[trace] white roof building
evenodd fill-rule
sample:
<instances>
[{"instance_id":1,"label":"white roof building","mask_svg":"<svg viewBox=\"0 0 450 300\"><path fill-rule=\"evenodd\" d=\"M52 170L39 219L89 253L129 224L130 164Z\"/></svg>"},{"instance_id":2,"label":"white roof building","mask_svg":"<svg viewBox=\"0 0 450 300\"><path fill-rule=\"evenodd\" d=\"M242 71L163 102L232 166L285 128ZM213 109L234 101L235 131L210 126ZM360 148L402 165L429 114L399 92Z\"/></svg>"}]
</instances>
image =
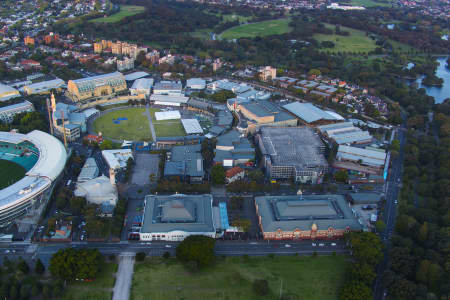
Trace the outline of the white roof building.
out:
<instances>
[{"instance_id":1,"label":"white roof building","mask_svg":"<svg viewBox=\"0 0 450 300\"><path fill-rule=\"evenodd\" d=\"M166 120L182 119L179 111L177 110L175 110L173 111L155 112L155 117L157 121Z\"/></svg>"},{"instance_id":2,"label":"white roof building","mask_svg":"<svg viewBox=\"0 0 450 300\"><path fill-rule=\"evenodd\" d=\"M154 83L154 80L150 78L141 78L136 80L135 80L130 90L131 95L135 95L144 94L147 96L149 96L151 92L151 89Z\"/></svg>"},{"instance_id":3,"label":"white roof building","mask_svg":"<svg viewBox=\"0 0 450 300\"><path fill-rule=\"evenodd\" d=\"M75 196L80 197L85 197L88 203L91 203L99 205L106 203L115 206L117 202L118 198L118 194L116 186L111 184L110 179L103 175L102 176L92 179L82 183L78 183L75 191L74 192Z\"/></svg>"},{"instance_id":4,"label":"white roof building","mask_svg":"<svg viewBox=\"0 0 450 300\"><path fill-rule=\"evenodd\" d=\"M206 88L206 82L204 79L198 78L190 78L192 79L188 79L186 83L186 87L191 89L194 90L202 90Z\"/></svg>"},{"instance_id":5,"label":"white roof building","mask_svg":"<svg viewBox=\"0 0 450 300\"><path fill-rule=\"evenodd\" d=\"M125 168L128 160L129 158L133 159L132 150L130 149L117 149L113 150L103 150L102 153L103 158L105 159L107 163L110 168L116 170Z\"/></svg>"},{"instance_id":6,"label":"white roof building","mask_svg":"<svg viewBox=\"0 0 450 300\"><path fill-rule=\"evenodd\" d=\"M166 81L162 81L155 84L153 90L154 94L159 95L181 95L182 89L182 85L180 82Z\"/></svg>"},{"instance_id":7,"label":"white roof building","mask_svg":"<svg viewBox=\"0 0 450 300\"><path fill-rule=\"evenodd\" d=\"M203 132L203 130L199 123L197 119L182 119L181 121L184 128L187 134L202 134Z\"/></svg>"},{"instance_id":8,"label":"white roof building","mask_svg":"<svg viewBox=\"0 0 450 300\"><path fill-rule=\"evenodd\" d=\"M164 95L154 94L150 96L150 101L154 101L155 106L156 105L171 106L181 106L181 104L186 104L190 97L186 97L181 95Z\"/></svg>"}]
</instances>

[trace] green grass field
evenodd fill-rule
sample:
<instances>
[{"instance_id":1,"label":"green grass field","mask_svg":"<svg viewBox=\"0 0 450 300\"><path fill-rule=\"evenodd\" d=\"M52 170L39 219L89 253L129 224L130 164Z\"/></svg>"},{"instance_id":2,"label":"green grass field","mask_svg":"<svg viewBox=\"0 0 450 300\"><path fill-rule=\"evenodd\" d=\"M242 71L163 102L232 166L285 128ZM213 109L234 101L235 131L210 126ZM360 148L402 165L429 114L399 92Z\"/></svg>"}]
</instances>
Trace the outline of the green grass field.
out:
<instances>
[{"instance_id":1,"label":"green grass field","mask_svg":"<svg viewBox=\"0 0 450 300\"><path fill-rule=\"evenodd\" d=\"M291 28L289 26L290 18L282 18L284 19L279 19L260 22L248 24L246 24L228 29L221 33L220 36L221 39L236 39L244 37L252 38L258 36L266 36L286 33L291 31Z\"/></svg>"},{"instance_id":2,"label":"green grass field","mask_svg":"<svg viewBox=\"0 0 450 300\"><path fill-rule=\"evenodd\" d=\"M346 269L349 264L349 258L345 256L320 256L316 257L306 256L277 256L273 258L263 257L250 257L247 261L242 257L219 258L217 263L211 268L194 273L190 273L180 264L173 259L163 263L160 258L154 258L143 263L135 265L131 294L131 299L136 300L153 299L151 300L180 299L190 300L199 299L229 299L252 300L279 299L281 279L283 283L282 295L295 295L297 299L320 300L337 300L337 293L344 280ZM270 294L264 297L258 296L252 291L252 284L255 279L265 279L269 282Z\"/></svg>"},{"instance_id":3,"label":"green grass field","mask_svg":"<svg viewBox=\"0 0 450 300\"><path fill-rule=\"evenodd\" d=\"M157 121L154 114L155 112L159 111L158 109L150 108L150 112L152 117L152 123L154 124L155 132L158 138L159 137L166 137L185 136L186 134L184 129L180 120L169 120Z\"/></svg>"},{"instance_id":4,"label":"green grass field","mask_svg":"<svg viewBox=\"0 0 450 300\"><path fill-rule=\"evenodd\" d=\"M362 31L342 26L340 30L349 32L351 34L348 36L343 36L334 34L330 35L320 34L316 34L313 36L316 40L320 42L327 41L331 41L336 44L334 48L322 48L321 51L340 52L363 52L367 53L374 50L377 47L375 41L373 40ZM389 40L393 47L395 52L403 52L414 51L414 48L408 45L404 44L391 40ZM334 24L325 24L326 27L332 30L336 29Z\"/></svg>"},{"instance_id":5,"label":"green grass field","mask_svg":"<svg viewBox=\"0 0 450 300\"><path fill-rule=\"evenodd\" d=\"M25 176L26 171L23 167L15 163L5 160L0 160L0 190L16 182Z\"/></svg>"},{"instance_id":6,"label":"green grass field","mask_svg":"<svg viewBox=\"0 0 450 300\"><path fill-rule=\"evenodd\" d=\"M351 0L350 3L351 5L356 6L362 6L367 8L374 7L389 7L391 6L391 2L389 1L383 2L379 1L381 2L370 0ZM342 5L344 5L343 3Z\"/></svg>"},{"instance_id":7,"label":"green grass field","mask_svg":"<svg viewBox=\"0 0 450 300\"><path fill-rule=\"evenodd\" d=\"M114 23L119 21L126 17L136 15L146 10L143 6L125 5L121 5L120 7L120 11L119 12L114 14L107 17L97 18L89 21L91 22L110 23Z\"/></svg>"},{"instance_id":8,"label":"green grass field","mask_svg":"<svg viewBox=\"0 0 450 300\"><path fill-rule=\"evenodd\" d=\"M341 30L349 32L351 34L348 36L343 36L334 34L330 35L322 34L316 34L313 36L316 40L320 42L327 41L331 41L335 44L335 48L322 48L323 51L338 52L368 52L373 51L376 47L375 41L369 37L362 31L349 28L341 26ZM331 24L325 24L326 27L334 31L335 26Z\"/></svg>"},{"instance_id":9,"label":"green grass field","mask_svg":"<svg viewBox=\"0 0 450 300\"><path fill-rule=\"evenodd\" d=\"M145 108L130 108L111 112L110 112L96 119L93 124L95 132L102 132L103 136L109 138L120 140L148 141L152 140L148 119L145 113ZM112 120L118 118L127 118L128 120L124 121L120 121L120 124L114 124Z\"/></svg>"},{"instance_id":10,"label":"green grass field","mask_svg":"<svg viewBox=\"0 0 450 300\"><path fill-rule=\"evenodd\" d=\"M70 284L67 289L62 299L65 300L110 300L115 279L114 279L113 275L117 270L118 265L115 263L105 263L105 265L101 268L101 272L94 282L75 282Z\"/></svg>"}]
</instances>

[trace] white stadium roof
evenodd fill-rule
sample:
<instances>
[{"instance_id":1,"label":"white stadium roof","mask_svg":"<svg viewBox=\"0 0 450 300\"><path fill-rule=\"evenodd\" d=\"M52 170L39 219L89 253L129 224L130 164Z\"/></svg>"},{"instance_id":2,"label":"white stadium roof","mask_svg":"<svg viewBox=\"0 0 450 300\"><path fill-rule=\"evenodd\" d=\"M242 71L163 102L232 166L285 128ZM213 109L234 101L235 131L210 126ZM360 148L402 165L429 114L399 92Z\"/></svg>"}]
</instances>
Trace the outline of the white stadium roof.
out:
<instances>
[{"instance_id":1,"label":"white stadium roof","mask_svg":"<svg viewBox=\"0 0 450 300\"><path fill-rule=\"evenodd\" d=\"M16 205L25 199L29 199L40 193L50 186L55 179L60 175L64 168L67 158L67 153L62 143L56 138L44 132L35 130L27 134L23 134L6 132L0 132L0 141L16 144L27 141L33 144L39 150L39 156L38 160L35 164L26 174L26 176L12 185L0 191L0 210Z\"/></svg>"},{"instance_id":2,"label":"white stadium roof","mask_svg":"<svg viewBox=\"0 0 450 300\"><path fill-rule=\"evenodd\" d=\"M179 111L177 110L173 111L157 112L155 112L155 117L157 121L164 120L168 120L181 119L181 116Z\"/></svg>"},{"instance_id":3,"label":"white stadium roof","mask_svg":"<svg viewBox=\"0 0 450 300\"><path fill-rule=\"evenodd\" d=\"M203 132L203 130L200 125L197 119L182 119L181 121L185 130L187 134L202 134Z\"/></svg>"}]
</instances>

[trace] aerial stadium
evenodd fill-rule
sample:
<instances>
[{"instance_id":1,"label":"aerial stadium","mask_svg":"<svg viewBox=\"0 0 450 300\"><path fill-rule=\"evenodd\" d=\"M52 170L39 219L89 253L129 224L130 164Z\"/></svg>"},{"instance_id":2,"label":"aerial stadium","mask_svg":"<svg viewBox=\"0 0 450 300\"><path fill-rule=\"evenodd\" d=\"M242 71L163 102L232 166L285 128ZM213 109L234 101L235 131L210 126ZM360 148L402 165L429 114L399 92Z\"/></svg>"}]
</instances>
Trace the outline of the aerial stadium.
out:
<instances>
[{"instance_id":1,"label":"aerial stadium","mask_svg":"<svg viewBox=\"0 0 450 300\"><path fill-rule=\"evenodd\" d=\"M14 179L11 173L3 172L0 176L0 210L0 227L4 227L15 221L20 217L27 216L31 218L38 218L49 199L55 183L64 169L67 158L67 153L63 145L59 140L44 132L35 130L27 134L22 134L11 132L0 132L0 164L11 167L8 169L19 170L18 175L23 168L22 176Z\"/></svg>"}]
</instances>

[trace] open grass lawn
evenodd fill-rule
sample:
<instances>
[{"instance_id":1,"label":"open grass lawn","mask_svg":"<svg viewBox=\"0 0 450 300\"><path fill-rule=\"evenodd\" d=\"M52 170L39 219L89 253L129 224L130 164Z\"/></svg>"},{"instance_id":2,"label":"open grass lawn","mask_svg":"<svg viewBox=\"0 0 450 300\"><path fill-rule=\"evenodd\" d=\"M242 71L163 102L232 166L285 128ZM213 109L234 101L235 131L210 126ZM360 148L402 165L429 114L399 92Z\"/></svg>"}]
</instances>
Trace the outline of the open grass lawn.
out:
<instances>
[{"instance_id":1,"label":"open grass lawn","mask_svg":"<svg viewBox=\"0 0 450 300\"><path fill-rule=\"evenodd\" d=\"M91 22L112 23L117 22L121 20L126 17L135 15L140 13L144 11L146 9L142 6L126 5L121 5L120 7L120 11L105 18L104 17L91 20L89 21Z\"/></svg>"},{"instance_id":2,"label":"open grass lawn","mask_svg":"<svg viewBox=\"0 0 450 300\"><path fill-rule=\"evenodd\" d=\"M389 43L392 45L394 52L409 52L416 51L417 49L407 44L405 44L389 39Z\"/></svg>"},{"instance_id":3,"label":"open grass lawn","mask_svg":"<svg viewBox=\"0 0 450 300\"><path fill-rule=\"evenodd\" d=\"M128 108L123 110L113 111L108 113L96 119L93 124L95 132L102 132L103 136L114 139L121 140L147 141L152 140L148 119L145 113L145 108ZM126 118L129 120L123 120L118 124L113 123L113 120L117 120L119 118Z\"/></svg>"},{"instance_id":4,"label":"open grass lawn","mask_svg":"<svg viewBox=\"0 0 450 300\"><path fill-rule=\"evenodd\" d=\"M323 300L332 300L337 299L337 293L344 280L344 276L349 263L348 256L277 256L273 258L263 257L251 257L246 260L240 257L218 258L218 262L211 268L192 274L174 259L164 262L159 258L154 258L140 264L135 265L131 294L131 300L138 300L150 299L154 300L177 299L195 300L200 299L233 299L250 300L279 299L281 279L283 283L282 289L283 295L295 295L294 299ZM252 284L255 279L265 279L269 282L270 294L263 297L256 295L252 289Z\"/></svg>"},{"instance_id":5,"label":"open grass lawn","mask_svg":"<svg viewBox=\"0 0 450 300\"><path fill-rule=\"evenodd\" d=\"M5 160L0 160L0 190L16 182L25 176L26 171L23 167L15 163Z\"/></svg>"},{"instance_id":6,"label":"open grass lawn","mask_svg":"<svg viewBox=\"0 0 450 300\"><path fill-rule=\"evenodd\" d=\"M185 136L186 134L183 126L182 125L181 120L169 120L157 121L155 117L155 112L159 111L159 109L151 108L150 107L150 112L155 129L155 130L157 137L166 137Z\"/></svg>"},{"instance_id":7,"label":"open grass lawn","mask_svg":"<svg viewBox=\"0 0 450 300\"><path fill-rule=\"evenodd\" d=\"M321 51L340 52L355 52L357 53L362 52L367 53L374 50L377 47L375 41L368 36L363 31L341 26L341 30L349 32L351 34L348 36L343 36L334 34L330 35L322 34L315 34L313 37L320 42L327 41L331 41L335 44L335 48L322 48ZM408 45L404 44L391 40L389 40L393 47L395 52L403 52L414 51L415 49ZM325 24L326 27L334 31L336 25L330 24Z\"/></svg>"},{"instance_id":8,"label":"open grass lawn","mask_svg":"<svg viewBox=\"0 0 450 300\"><path fill-rule=\"evenodd\" d=\"M341 31L346 31L351 34L347 36L343 36L334 34L330 35L322 34L316 34L313 36L316 40L320 42L327 41L331 41L335 44L335 48L322 48L323 51L338 52L366 52L373 51L376 47L375 41L370 38L371 37L366 36L365 32L346 27L341 26ZM326 27L334 31L336 25L329 24L325 24Z\"/></svg>"},{"instance_id":9,"label":"open grass lawn","mask_svg":"<svg viewBox=\"0 0 450 300\"><path fill-rule=\"evenodd\" d=\"M350 3L351 5L356 6L362 6L367 8L372 7L378 7L376 6L383 7L390 7L391 5L391 1L382 1L364 0L351 0Z\"/></svg>"},{"instance_id":10,"label":"open grass lawn","mask_svg":"<svg viewBox=\"0 0 450 300\"><path fill-rule=\"evenodd\" d=\"M220 36L221 39L236 39L244 37L252 38L258 36L266 36L286 33L292 30L289 26L290 18L282 18L284 19L279 19L260 22L254 23L246 24L228 29L221 33Z\"/></svg>"},{"instance_id":11,"label":"open grass lawn","mask_svg":"<svg viewBox=\"0 0 450 300\"><path fill-rule=\"evenodd\" d=\"M64 300L111 300L112 290L114 286L115 279L113 275L117 270L118 266L116 263L106 263L101 267L101 272L94 282L75 282L70 284L67 289L62 298Z\"/></svg>"},{"instance_id":12,"label":"open grass lawn","mask_svg":"<svg viewBox=\"0 0 450 300\"><path fill-rule=\"evenodd\" d=\"M184 136L186 135L185 131L182 125L180 120L168 120L166 121L160 121L154 124L155 130L157 137L167 137Z\"/></svg>"}]
</instances>

